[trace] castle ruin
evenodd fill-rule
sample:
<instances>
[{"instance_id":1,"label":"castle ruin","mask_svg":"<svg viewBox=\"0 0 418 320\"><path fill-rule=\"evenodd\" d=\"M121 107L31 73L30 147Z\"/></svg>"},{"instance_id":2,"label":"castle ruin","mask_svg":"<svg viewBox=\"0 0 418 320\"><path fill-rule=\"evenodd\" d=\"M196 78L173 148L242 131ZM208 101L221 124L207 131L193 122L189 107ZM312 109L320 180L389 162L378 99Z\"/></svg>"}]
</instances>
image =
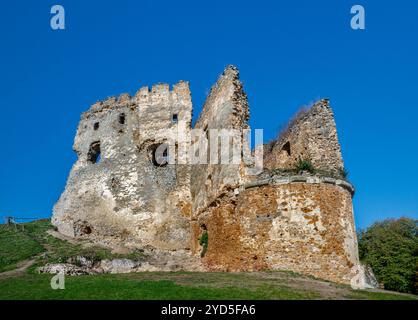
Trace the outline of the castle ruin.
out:
<instances>
[{"instance_id":1,"label":"castle ruin","mask_svg":"<svg viewBox=\"0 0 418 320\"><path fill-rule=\"evenodd\" d=\"M255 271L260 270L290 270L341 283L350 283L360 272L352 203L354 188L346 179L333 113L327 99L320 100L311 107L298 113L276 140L263 146L263 169L256 174L248 174L244 160L237 163L221 164L209 162L191 163L181 158L182 152L194 147L200 138L184 139L195 131L208 138L212 129L226 129L238 132L248 128L249 108L237 68L228 66L210 91L196 124L192 127L192 102L188 83L181 81L171 88L166 84L157 84L150 89L144 86L132 97L127 94L95 103L81 117L73 147L78 157L70 172L65 190L54 208L52 222L62 234L72 237L88 238L101 243L117 243L130 248L140 248L150 253L155 270ZM217 143L203 146L208 149L219 147ZM202 244L202 234L206 236L207 242ZM177 155L177 162L167 161ZM243 142L243 149L250 147Z\"/></svg>"}]
</instances>

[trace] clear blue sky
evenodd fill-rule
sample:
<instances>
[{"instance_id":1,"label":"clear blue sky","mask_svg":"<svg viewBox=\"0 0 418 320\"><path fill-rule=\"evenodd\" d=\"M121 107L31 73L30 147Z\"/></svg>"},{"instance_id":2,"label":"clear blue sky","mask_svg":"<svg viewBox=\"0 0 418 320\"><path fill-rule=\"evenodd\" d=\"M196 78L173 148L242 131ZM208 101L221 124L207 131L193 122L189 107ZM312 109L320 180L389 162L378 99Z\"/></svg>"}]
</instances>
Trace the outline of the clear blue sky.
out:
<instances>
[{"instance_id":1,"label":"clear blue sky","mask_svg":"<svg viewBox=\"0 0 418 320\"><path fill-rule=\"evenodd\" d=\"M199 113L208 90L228 63L239 67L251 108L251 127L264 129L265 140L271 139L299 107L321 97L329 97L334 110L345 162L357 191L354 200L356 225L363 228L376 220L392 217L406 216L418 218L418 153L417 130L418 108L418 1L334 1L289 0L285 1L134 1L28 0L23 1L2 1L0 12L1 53L0 58L0 86L2 121L0 132L2 140L0 164L0 215L47 217L63 189L71 166L76 158L72 145L80 114L97 100L124 92L134 94L139 87L158 82L174 83L181 79L190 81L195 115ZM55 4L63 4L66 10L66 31L53 31L50 27L50 7ZM366 11L366 31L355 31L350 28L350 7L355 4L363 4Z\"/></svg>"}]
</instances>

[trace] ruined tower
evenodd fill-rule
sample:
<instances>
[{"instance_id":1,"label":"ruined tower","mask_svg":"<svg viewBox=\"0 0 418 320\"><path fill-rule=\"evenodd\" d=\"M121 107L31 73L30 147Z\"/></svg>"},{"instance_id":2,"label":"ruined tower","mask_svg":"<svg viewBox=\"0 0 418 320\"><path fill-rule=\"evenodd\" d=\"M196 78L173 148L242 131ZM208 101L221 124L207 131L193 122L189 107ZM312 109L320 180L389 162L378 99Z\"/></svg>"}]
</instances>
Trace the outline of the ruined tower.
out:
<instances>
[{"instance_id":1,"label":"ruined tower","mask_svg":"<svg viewBox=\"0 0 418 320\"><path fill-rule=\"evenodd\" d=\"M229 65L212 88L194 128L191 128L192 102L187 82L180 82L170 90L168 85L162 84L140 89L134 97L125 95L94 104L81 118L74 144L78 159L72 169L64 192L54 208L53 222L63 234L75 237L86 237L104 242L118 242L128 247L149 248L170 254L181 251L191 259L184 263L180 260L175 268L190 270L250 271L266 269L277 270L291 270L342 283L350 283L359 273L359 263L352 205L353 186L347 181L333 114L327 99L320 100L311 107L298 113L276 140L264 146L264 169L255 175L245 170L248 165L244 160L227 164L211 163L210 152L220 147L218 140L214 143L211 135L214 130L229 130L234 132L235 138L242 138L242 129L248 129L249 107L237 68ZM199 163L181 162L182 149L189 151L205 138L211 141L204 147L208 154L206 160ZM204 233L208 238L207 247L203 251L201 239ZM184 141L180 141L179 126L183 127ZM243 138L243 150L249 147ZM174 155L177 161L168 161Z\"/></svg>"},{"instance_id":2,"label":"ruined tower","mask_svg":"<svg viewBox=\"0 0 418 320\"><path fill-rule=\"evenodd\" d=\"M55 207L52 222L57 226L59 231L69 236L79 236L88 235L103 239L123 240L127 245L142 246L148 245L169 250L181 249L189 247L190 185L189 168L185 165L177 165L156 161L156 150L165 144L175 133L180 122L186 124L185 131L190 130L192 106L188 82L178 82L171 90L167 84L155 84L150 91L148 87L143 87L132 97L126 94L95 103L88 111L82 114L73 146L78 158L70 173L65 190ZM162 156L169 150L162 150Z\"/></svg>"}]
</instances>

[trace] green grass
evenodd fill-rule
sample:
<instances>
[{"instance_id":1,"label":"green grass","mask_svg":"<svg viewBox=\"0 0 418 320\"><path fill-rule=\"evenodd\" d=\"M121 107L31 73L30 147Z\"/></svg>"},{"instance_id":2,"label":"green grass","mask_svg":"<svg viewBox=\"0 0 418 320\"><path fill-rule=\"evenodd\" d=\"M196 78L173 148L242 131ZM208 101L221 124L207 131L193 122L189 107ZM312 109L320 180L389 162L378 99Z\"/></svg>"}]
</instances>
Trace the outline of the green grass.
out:
<instances>
[{"instance_id":1,"label":"green grass","mask_svg":"<svg viewBox=\"0 0 418 320\"><path fill-rule=\"evenodd\" d=\"M312 174L315 173L315 169L313 165L309 159L299 159L297 163L295 165L295 170L298 172L306 171L312 173Z\"/></svg>"},{"instance_id":2,"label":"green grass","mask_svg":"<svg viewBox=\"0 0 418 320\"><path fill-rule=\"evenodd\" d=\"M114 254L108 249L97 246L86 246L82 243L78 244L73 244L63 240L54 237L50 235L45 235L41 242L45 246L48 248L48 252L39 262L44 264L47 263L58 263L65 262L69 259L78 256L83 256L93 261L99 261L105 259L128 258L134 260L140 260L145 256L141 251L137 251L126 254Z\"/></svg>"},{"instance_id":3,"label":"green grass","mask_svg":"<svg viewBox=\"0 0 418 320\"><path fill-rule=\"evenodd\" d=\"M45 219L31 222L16 226L0 225L0 272L15 269L18 263L34 257L43 252L45 252L37 258L36 262L29 270L34 273L36 268L47 263L60 263L67 262L68 259L78 256L83 256L91 260L96 261L105 259L128 258L134 260L139 260L144 258L144 254L140 251L136 251L126 254L114 254L108 249L96 246L86 246L82 243L78 244L73 244L69 242L55 238L46 232L54 228L49 221Z\"/></svg>"},{"instance_id":4,"label":"green grass","mask_svg":"<svg viewBox=\"0 0 418 320\"><path fill-rule=\"evenodd\" d=\"M14 226L0 225L0 272L15 269L18 263L28 259L44 251L43 246L26 230L22 231L20 227L15 228Z\"/></svg>"},{"instance_id":5,"label":"green grass","mask_svg":"<svg viewBox=\"0 0 418 320\"><path fill-rule=\"evenodd\" d=\"M141 251L128 254L112 254L109 250L82 242L76 244L55 238L46 232L52 227L48 219L24 224L24 229L11 226L0 225L0 272L16 268L19 262L36 257L36 263L25 273L7 277L0 277L0 299L141 299L302 299L322 299L326 298L335 299L341 298L382 300L393 299L413 299L417 297L383 292L359 291L353 291L348 286L340 285L305 276L289 271L272 271L249 273L204 272L148 272L125 274L107 274L72 277L65 277L65 290L53 290L49 284L53 275L36 273L36 268L47 263L64 262L79 255L95 260L121 258L128 258L136 260L147 259ZM314 282L328 283L330 292L326 294L316 286Z\"/></svg>"},{"instance_id":6,"label":"green grass","mask_svg":"<svg viewBox=\"0 0 418 320\"><path fill-rule=\"evenodd\" d=\"M388 293L383 292L365 291L361 290L363 291L354 291L345 297L349 299L364 300L417 300L418 298L417 296L407 295Z\"/></svg>"},{"instance_id":7,"label":"green grass","mask_svg":"<svg viewBox=\"0 0 418 320\"><path fill-rule=\"evenodd\" d=\"M113 300L149 300L182 299L186 300L201 299L231 299L235 300L282 299L290 300L311 299L321 299L321 294L312 290L304 289L297 289L285 286L275 281L266 281L259 277L242 273L235 274L225 273L174 272L147 272L132 274L108 274L89 276L65 277L65 290L53 290L50 286L50 282L53 275L37 274L29 274L0 280L0 300L33 300L67 299L94 300L98 299ZM378 300L416 300L416 297L412 296L389 293L366 291L355 291L348 289L349 294L339 298Z\"/></svg>"},{"instance_id":8,"label":"green grass","mask_svg":"<svg viewBox=\"0 0 418 320\"><path fill-rule=\"evenodd\" d=\"M309 299L318 298L317 294L307 291L300 291L288 288L271 285L263 284L256 288L248 288L232 286L221 287L200 285L181 285L169 280L140 280L130 275L105 275L70 277L65 277L65 290L53 290L50 286L51 275L28 275L8 279L0 281L0 298L5 300L12 299L101 299L115 300L122 299L141 299L222 299Z\"/></svg>"}]
</instances>

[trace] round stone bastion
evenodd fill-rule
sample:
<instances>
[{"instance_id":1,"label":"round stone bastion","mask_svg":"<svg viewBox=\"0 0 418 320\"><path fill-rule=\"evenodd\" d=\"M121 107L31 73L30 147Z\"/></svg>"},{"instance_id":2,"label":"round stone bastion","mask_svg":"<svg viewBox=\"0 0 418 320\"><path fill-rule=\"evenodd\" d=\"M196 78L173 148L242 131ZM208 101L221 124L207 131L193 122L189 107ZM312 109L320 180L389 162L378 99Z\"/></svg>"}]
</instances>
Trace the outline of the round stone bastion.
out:
<instances>
[{"instance_id":1,"label":"round stone bastion","mask_svg":"<svg viewBox=\"0 0 418 320\"><path fill-rule=\"evenodd\" d=\"M353 186L345 180L315 176L295 175L293 176L272 176L266 179L251 181L225 195L205 209L192 224L192 250L195 255L202 255L202 261L208 270L230 271L289 270L336 282L349 284L352 278L357 275L359 263L352 205ZM207 246L204 251L199 239L205 232L208 236Z\"/></svg>"}]
</instances>

